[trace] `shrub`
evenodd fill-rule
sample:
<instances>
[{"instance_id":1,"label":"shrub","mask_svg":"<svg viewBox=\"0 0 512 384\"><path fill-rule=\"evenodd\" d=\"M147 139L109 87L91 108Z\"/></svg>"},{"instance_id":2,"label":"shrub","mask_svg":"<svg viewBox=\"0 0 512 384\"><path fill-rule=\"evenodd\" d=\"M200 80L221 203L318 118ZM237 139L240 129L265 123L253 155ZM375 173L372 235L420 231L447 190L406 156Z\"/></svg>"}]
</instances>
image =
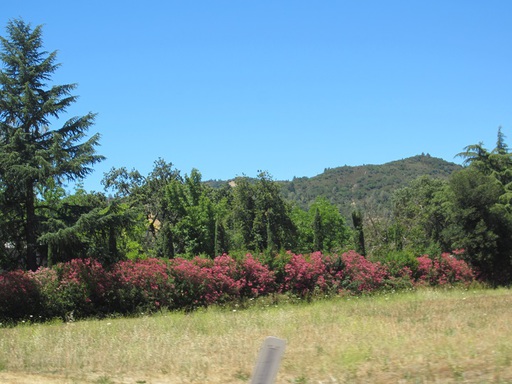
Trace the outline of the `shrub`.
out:
<instances>
[{"instance_id":1,"label":"shrub","mask_svg":"<svg viewBox=\"0 0 512 384\"><path fill-rule=\"evenodd\" d=\"M417 271L418 265L417 257L413 253L405 251L392 251L388 253L383 257L378 260L388 269L390 276L397 277L402 277L405 270L410 270L414 275Z\"/></svg>"},{"instance_id":2,"label":"shrub","mask_svg":"<svg viewBox=\"0 0 512 384\"><path fill-rule=\"evenodd\" d=\"M204 267L208 277L206 284L209 291L207 294L207 301L212 303L215 302L219 303L227 300L239 298L240 292L240 284L237 279L238 275L238 266L235 260L226 254L216 257L213 261L213 265Z\"/></svg>"},{"instance_id":3,"label":"shrub","mask_svg":"<svg viewBox=\"0 0 512 384\"><path fill-rule=\"evenodd\" d=\"M249 253L237 261L226 254L212 259L197 257L190 259L177 258L169 261L153 258L137 261L130 260L116 263L108 273L99 262L89 259L76 259L34 272L15 271L0 273L0 321L17 321L25 319L46 319L55 317L70 318L70 313L76 318L102 315L108 313L133 313L140 310L155 311L163 308L188 310L198 307L222 303L232 300L257 297L277 291L293 294L303 298L309 298L318 293L327 294L344 291L358 294L371 292L386 285L394 287L408 286L413 280L417 284L440 285L472 282L475 275L466 262L458 258L459 253L444 253L434 259L425 254L413 260L406 254L392 254L385 260L387 265L370 261L353 250L340 255L323 255L320 251L307 255L288 253L279 256L277 273ZM391 266L392 275L386 265Z\"/></svg>"},{"instance_id":4,"label":"shrub","mask_svg":"<svg viewBox=\"0 0 512 384\"><path fill-rule=\"evenodd\" d=\"M63 296L60 292L60 282L57 273L55 269L41 267L36 271L32 273L33 278L38 284L41 296L41 310L37 317L44 319L49 319L59 317L64 317L66 311L69 311L69 306L66 306L63 300Z\"/></svg>"},{"instance_id":5,"label":"shrub","mask_svg":"<svg viewBox=\"0 0 512 384\"><path fill-rule=\"evenodd\" d=\"M222 302L230 298L237 298L239 290L238 285L235 279L236 271L236 262L228 256L224 255L212 260L196 257L191 260L187 260L182 258L178 258L171 260L171 273L175 286L173 293L173 300L177 308L181 308L190 309L194 308Z\"/></svg>"},{"instance_id":6,"label":"shrub","mask_svg":"<svg viewBox=\"0 0 512 384\"><path fill-rule=\"evenodd\" d=\"M253 298L271 293L276 290L276 282L274 274L269 268L268 266L264 265L258 260L255 259L251 254L247 254L243 260L239 264L237 277L239 288L239 293L241 298Z\"/></svg>"},{"instance_id":7,"label":"shrub","mask_svg":"<svg viewBox=\"0 0 512 384\"><path fill-rule=\"evenodd\" d=\"M39 285L36 280L32 277L31 273L19 270L1 273L0 275L0 320L5 321L15 321L32 318L41 312L41 299Z\"/></svg>"},{"instance_id":8,"label":"shrub","mask_svg":"<svg viewBox=\"0 0 512 384\"><path fill-rule=\"evenodd\" d=\"M444 280L450 283L468 283L472 282L475 278L475 274L471 267L463 260L456 257L455 251L454 254L446 253L441 253L441 269Z\"/></svg>"},{"instance_id":9,"label":"shrub","mask_svg":"<svg viewBox=\"0 0 512 384\"><path fill-rule=\"evenodd\" d=\"M113 267L110 274L112 279L113 287L111 298L114 310L120 313L133 313L137 311L153 311L165 308L173 308L173 296L174 284L169 269L169 264L163 260L154 258L144 260L136 261L131 260L119 262Z\"/></svg>"},{"instance_id":10,"label":"shrub","mask_svg":"<svg viewBox=\"0 0 512 384\"><path fill-rule=\"evenodd\" d=\"M367 259L363 256L354 251L349 251L341 255L341 265L342 263L341 273L338 274L338 278L341 278L341 288L346 289L354 293L369 293L383 286L385 282L385 280L389 275L387 268L378 262L373 262Z\"/></svg>"},{"instance_id":11,"label":"shrub","mask_svg":"<svg viewBox=\"0 0 512 384\"><path fill-rule=\"evenodd\" d=\"M323 258L321 252L315 252L306 257L302 254L296 255L292 255L290 260L285 266L285 271L284 282L282 286L282 291L287 291L302 297L308 297L315 292L328 292L332 285L332 277L328 270Z\"/></svg>"},{"instance_id":12,"label":"shrub","mask_svg":"<svg viewBox=\"0 0 512 384\"><path fill-rule=\"evenodd\" d=\"M111 290L111 285L109 277L103 267L98 261L91 259L73 259L72 261L57 264L53 267L56 272L59 284L53 292L45 288L46 299L57 303L57 308L60 316L69 316L70 314L74 317L79 318L96 315L110 312L108 296Z\"/></svg>"},{"instance_id":13,"label":"shrub","mask_svg":"<svg viewBox=\"0 0 512 384\"><path fill-rule=\"evenodd\" d=\"M474 272L466 262L457 258L453 255L449 253L442 253L439 257L435 258L425 255L418 257L418 268L415 277L417 282L421 284L428 284L432 286L454 284L461 283L466 284L474 281Z\"/></svg>"},{"instance_id":14,"label":"shrub","mask_svg":"<svg viewBox=\"0 0 512 384\"><path fill-rule=\"evenodd\" d=\"M285 252L281 251L281 252L275 254L271 254L267 253L258 255L258 260L262 261L262 264L268 267L273 273L276 284L280 287L284 284L286 273L285 268L286 266L294 255L290 250Z\"/></svg>"}]
</instances>

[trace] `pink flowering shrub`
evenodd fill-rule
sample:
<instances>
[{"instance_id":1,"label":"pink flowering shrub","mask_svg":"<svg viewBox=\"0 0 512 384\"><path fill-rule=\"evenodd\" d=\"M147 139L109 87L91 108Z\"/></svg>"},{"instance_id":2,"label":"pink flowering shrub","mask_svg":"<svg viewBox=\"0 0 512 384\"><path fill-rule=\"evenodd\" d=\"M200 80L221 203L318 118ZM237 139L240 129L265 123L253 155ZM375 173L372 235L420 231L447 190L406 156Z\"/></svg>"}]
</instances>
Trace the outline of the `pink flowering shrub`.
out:
<instances>
[{"instance_id":1,"label":"pink flowering shrub","mask_svg":"<svg viewBox=\"0 0 512 384\"><path fill-rule=\"evenodd\" d=\"M341 278L341 288L346 289L354 293L369 293L383 286L389 274L387 268L380 263L371 261L354 251L349 251L341 255L342 269L339 278Z\"/></svg>"},{"instance_id":2,"label":"pink flowering shrub","mask_svg":"<svg viewBox=\"0 0 512 384\"><path fill-rule=\"evenodd\" d=\"M177 258L170 261L171 269L171 275L174 281L175 288L173 294L173 299L177 308L191 309L225 301L231 298L237 298L239 294L239 286L236 280L236 263L231 257L224 255L212 260L196 257L191 260L181 258Z\"/></svg>"},{"instance_id":3,"label":"pink flowering shrub","mask_svg":"<svg viewBox=\"0 0 512 384\"><path fill-rule=\"evenodd\" d=\"M241 299L252 298L278 291L309 299L316 294L332 294L341 292L368 293L384 287L404 287L408 284L429 285L435 286L470 282L474 280L474 273L466 262L458 258L460 252L444 253L434 259L426 255L412 259L406 255L390 255L385 265L370 260L354 251L350 251L339 255L324 255L320 252L305 255L289 253L279 255L272 263L274 269L249 254L237 260L225 254L212 259L196 257L190 260L181 258L170 260L154 259L117 262L108 273L98 261L90 259L77 259L33 272L16 271L0 273L0 321L17 321L25 319L45 319L57 317L65 318L72 314L74 318L103 315L109 313L133 313L140 310L151 311L162 309L189 309Z\"/></svg>"},{"instance_id":4,"label":"pink flowering shrub","mask_svg":"<svg viewBox=\"0 0 512 384\"><path fill-rule=\"evenodd\" d=\"M451 283L457 283L461 282L466 283L473 281L475 278L475 274L472 268L468 264L467 262L463 260L456 257L457 254L453 251L454 255L447 253L443 253L441 256L441 269L445 279Z\"/></svg>"},{"instance_id":5,"label":"pink flowering shrub","mask_svg":"<svg viewBox=\"0 0 512 384\"><path fill-rule=\"evenodd\" d=\"M285 268L285 276L282 290L304 297L309 296L315 292L326 293L331 293L343 290L347 290L353 293L369 293L383 286L389 274L387 268L379 263L371 261L354 251L349 251L340 256L334 255L330 256L315 252L308 256L300 255L293 255Z\"/></svg>"},{"instance_id":6,"label":"pink flowering shrub","mask_svg":"<svg viewBox=\"0 0 512 384\"><path fill-rule=\"evenodd\" d=\"M212 264L210 260L207 260L208 264L203 267L208 277L207 282L207 286L209 291L206 295L207 302L216 303L224 302L231 299L235 299L239 297L240 289L240 285L237 279L237 264L234 259L227 255L223 255L215 258Z\"/></svg>"},{"instance_id":7,"label":"pink flowering shrub","mask_svg":"<svg viewBox=\"0 0 512 384\"><path fill-rule=\"evenodd\" d=\"M179 258L170 261L172 275L175 285L173 294L176 307L189 309L197 307L220 303L241 298L255 297L273 292L275 288L275 280L272 272L265 266L248 254L240 263L236 261L231 257L224 254L212 260L196 257L191 260Z\"/></svg>"},{"instance_id":8,"label":"pink flowering shrub","mask_svg":"<svg viewBox=\"0 0 512 384\"><path fill-rule=\"evenodd\" d=\"M207 290L206 286L208 277L203 268L190 260L186 260L181 258L170 260L170 273L174 283L174 289L172 298L176 308L186 308L188 309L208 304L208 301L205 297Z\"/></svg>"},{"instance_id":9,"label":"pink flowering shrub","mask_svg":"<svg viewBox=\"0 0 512 384\"><path fill-rule=\"evenodd\" d=\"M255 259L251 254L247 254L243 260L239 263L237 277L239 288L239 293L241 298L253 298L271 293L276 290L276 282L274 273L270 270L268 266L264 265L258 260Z\"/></svg>"},{"instance_id":10,"label":"pink flowering shrub","mask_svg":"<svg viewBox=\"0 0 512 384\"><path fill-rule=\"evenodd\" d=\"M69 311L69 305L66 306L65 302L63 302L65 296L61 294L60 281L55 269L41 267L36 272L30 272L39 289L42 301L41 313L37 314L43 319L49 319L59 317L63 317L68 309Z\"/></svg>"},{"instance_id":11,"label":"pink flowering shrub","mask_svg":"<svg viewBox=\"0 0 512 384\"><path fill-rule=\"evenodd\" d=\"M415 277L417 281L425 282L431 285L435 285L437 278L437 272L439 265L438 261L435 261L430 258L429 255L424 255L417 257L418 263L417 273Z\"/></svg>"},{"instance_id":12,"label":"pink flowering shrub","mask_svg":"<svg viewBox=\"0 0 512 384\"><path fill-rule=\"evenodd\" d=\"M169 263L161 259L150 258L150 259L135 261L125 261L119 262L113 266L110 274L113 286L111 297L113 307L116 312L121 313L131 313L142 310L147 311L151 311L173 307L172 293L174 289L174 285L169 268Z\"/></svg>"},{"instance_id":13,"label":"pink flowering shrub","mask_svg":"<svg viewBox=\"0 0 512 384\"><path fill-rule=\"evenodd\" d=\"M57 275L57 279L59 283L55 291L46 299L54 301L60 305L59 310L65 314L72 313L75 318L85 317L109 312L109 304L108 295L111 290L111 280L101 264L97 260L91 259L74 259L68 262L58 264L53 267Z\"/></svg>"},{"instance_id":14,"label":"pink flowering shrub","mask_svg":"<svg viewBox=\"0 0 512 384\"><path fill-rule=\"evenodd\" d=\"M418 262L417 272L415 277L417 282L421 284L427 284L432 286L439 285L446 285L460 283L467 284L474 280L475 275L472 269L464 260L458 259L453 255L448 253L442 253L438 258L432 258L427 255L424 255L417 258Z\"/></svg>"},{"instance_id":15,"label":"pink flowering shrub","mask_svg":"<svg viewBox=\"0 0 512 384\"><path fill-rule=\"evenodd\" d=\"M32 278L31 273L19 270L1 273L0 275L0 321L16 321L27 318L33 317L40 312L41 304L41 298L38 283Z\"/></svg>"},{"instance_id":16,"label":"pink flowering shrub","mask_svg":"<svg viewBox=\"0 0 512 384\"><path fill-rule=\"evenodd\" d=\"M292 255L290 261L285 265L284 269L285 273L284 280L282 287L282 291L288 292L303 297L307 297L311 295L315 292L327 292L332 285L332 276L329 272L321 252L316 252L306 256L301 254L297 255Z\"/></svg>"}]
</instances>

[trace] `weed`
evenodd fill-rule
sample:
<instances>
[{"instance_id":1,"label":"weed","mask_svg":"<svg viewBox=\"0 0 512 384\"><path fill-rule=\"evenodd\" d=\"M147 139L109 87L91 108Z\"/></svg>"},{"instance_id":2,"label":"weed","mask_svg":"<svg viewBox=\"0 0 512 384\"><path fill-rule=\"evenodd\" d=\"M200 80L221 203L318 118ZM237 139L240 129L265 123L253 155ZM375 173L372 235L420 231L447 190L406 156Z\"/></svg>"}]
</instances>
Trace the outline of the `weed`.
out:
<instances>
[{"instance_id":1,"label":"weed","mask_svg":"<svg viewBox=\"0 0 512 384\"><path fill-rule=\"evenodd\" d=\"M306 384L308 383L308 379L303 375L300 376L292 380L291 383L296 384Z\"/></svg>"},{"instance_id":2,"label":"weed","mask_svg":"<svg viewBox=\"0 0 512 384\"><path fill-rule=\"evenodd\" d=\"M246 372L239 370L234 374L235 379L237 379L241 381L246 382L250 379L250 374L249 374Z\"/></svg>"},{"instance_id":3,"label":"weed","mask_svg":"<svg viewBox=\"0 0 512 384\"><path fill-rule=\"evenodd\" d=\"M107 376L101 376L96 380L96 384L114 384L114 382Z\"/></svg>"}]
</instances>

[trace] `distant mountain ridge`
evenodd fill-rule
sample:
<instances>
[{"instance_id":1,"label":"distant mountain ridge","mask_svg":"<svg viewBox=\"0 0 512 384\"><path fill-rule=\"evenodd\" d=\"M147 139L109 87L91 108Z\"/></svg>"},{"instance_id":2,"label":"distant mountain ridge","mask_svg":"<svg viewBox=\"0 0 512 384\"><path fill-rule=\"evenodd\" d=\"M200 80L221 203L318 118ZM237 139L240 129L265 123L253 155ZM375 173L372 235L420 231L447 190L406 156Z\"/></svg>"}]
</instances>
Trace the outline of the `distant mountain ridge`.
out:
<instances>
[{"instance_id":1,"label":"distant mountain ridge","mask_svg":"<svg viewBox=\"0 0 512 384\"><path fill-rule=\"evenodd\" d=\"M337 205L344 216L348 219L356 206L363 209L370 207L378 211L387 211L390 206L390 198L394 190L405 187L413 180L421 176L426 175L436 178L446 179L454 172L463 168L460 165L427 155L423 154L378 165L345 166L327 169L322 173L311 178L305 177L295 178L291 181L281 181L284 197L306 209L317 196L323 196L329 199L333 204Z\"/></svg>"}]
</instances>

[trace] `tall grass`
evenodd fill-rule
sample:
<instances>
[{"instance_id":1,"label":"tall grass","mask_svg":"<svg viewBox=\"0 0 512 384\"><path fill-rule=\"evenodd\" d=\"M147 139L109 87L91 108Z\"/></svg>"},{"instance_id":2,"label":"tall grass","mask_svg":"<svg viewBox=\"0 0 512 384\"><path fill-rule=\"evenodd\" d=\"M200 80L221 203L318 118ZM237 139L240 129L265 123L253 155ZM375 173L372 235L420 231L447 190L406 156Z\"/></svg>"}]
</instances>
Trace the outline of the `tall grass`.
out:
<instances>
[{"instance_id":1,"label":"tall grass","mask_svg":"<svg viewBox=\"0 0 512 384\"><path fill-rule=\"evenodd\" d=\"M0 382L81 383L238 383L249 382L258 350L265 337L271 335L286 339L287 347L278 375L277 383L447 383L456 382L479 383L512 383L512 292L508 290L437 290L425 289L416 292L364 297L347 297L301 304L291 304L284 302L258 301L248 309L226 308L212 308L190 313L169 313L147 317L82 321L73 323L33 324L0 329Z\"/></svg>"}]
</instances>

